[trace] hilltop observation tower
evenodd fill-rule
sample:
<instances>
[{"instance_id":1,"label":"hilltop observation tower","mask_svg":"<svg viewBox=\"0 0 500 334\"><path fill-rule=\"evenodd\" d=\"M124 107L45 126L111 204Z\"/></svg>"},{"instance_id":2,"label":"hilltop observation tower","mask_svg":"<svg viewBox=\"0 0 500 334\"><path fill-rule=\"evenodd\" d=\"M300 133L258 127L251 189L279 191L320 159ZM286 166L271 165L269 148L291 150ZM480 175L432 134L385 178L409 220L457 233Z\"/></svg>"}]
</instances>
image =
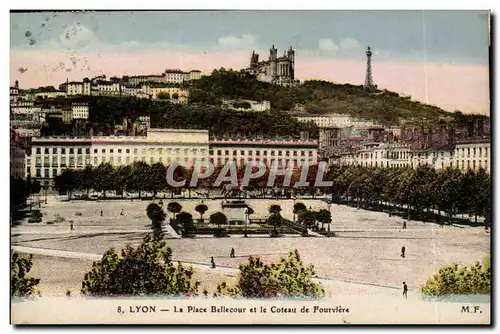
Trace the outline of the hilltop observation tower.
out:
<instances>
[{"instance_id":1,"label":"hilltop observation tower","mask_svg":"<svg viewBox=\"0 0 500 334\"><path fill-rule=\"evenodd\" d=\"M376 90L377 88L373 81L372 72L371 60L372 54L371 47L369 46L368 45L366 53L367 59L366 70L364 88L371 91L372 90Z\"/></svg>"}]
</instances>

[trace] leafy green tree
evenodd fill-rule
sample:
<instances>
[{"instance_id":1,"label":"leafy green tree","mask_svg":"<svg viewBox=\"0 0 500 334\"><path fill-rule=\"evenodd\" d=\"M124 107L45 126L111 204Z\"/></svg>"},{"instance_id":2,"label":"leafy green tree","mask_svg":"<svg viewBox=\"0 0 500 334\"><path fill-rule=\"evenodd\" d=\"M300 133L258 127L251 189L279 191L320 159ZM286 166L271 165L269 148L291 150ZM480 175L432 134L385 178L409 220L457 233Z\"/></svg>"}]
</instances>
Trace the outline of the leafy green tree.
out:
<instances>
[{"instance_id":1,"label":"leafy green tree","mask_svg":"<svg viewBox=\"0 0 500 334\"><path fill-rule=\"evenodd\" d=\"M331 212L325 209L321 209L316 215L316 218L322 225L323 230L326 223L327 225L331 224Z\"/></svg>"},{"instance_id":2,"label":"leafy green tree","mask_svg":"<svg viewBox=\"0 0 500 334\"><path fill-rule=\"evenodd\" d=\"M270 205L269 209L269 213L272 214L277 214L281 212L281 210L282 210L280 205L274 204L272 205Z\"/></svg>"},{"instance_id":3,"label":"leafy green tree","mask_svg":"<svg viewBox=\"0 0 500 334\"><path fill-rule=\"evenodd\" d=\"M41 279L34 278L27 274L31 271L33 263L32 262L32 254L27 258L21 256L17 253L11 250L11 262L10 260L11 276L10 291L11 297L27 297L34 296L40 292L36 289Z\"/></svg>"},{"instance_id":4,"label":"leafy green tree","mask_svg":"<svg viewBox=\"0 0 500 334\"><path fill-rule=\"evenodd\" d=\"M75 191L76 187L75 182L75 174L74 170L68 169L64 169L61 174L57 175L54 179L54 187L59 193L60 194L67 193L68 197L68 199L71 199L71 194Z\"/></svg>"},{"instance_id":5,"label":"leafy green tree","mask_svg":"<svg viewBox=\"0 0 500 334\"><path fill-rule=\"evenodd\" d=\"M442 267L432 278L428 280L421 290L424 295L433 296L461 295L470 294L491 294L491 261L489 256L482 264L478 261L469 268L453 264Z\"/></svg>"},{"instance_id":6,"label":"leafy green tree","mask_svg":"<svg viewBox=\"0 0 500 334\"><path fill-rule=\"evenodd\" d=\"M169 204L168 202L167 209L168 211L174 214L174 219L175 219L178 213L181 212L182 208L182 206L177 202L170 202Z\"/></svg>"},{"instance_id":7,"label":"leafy green tree","mask_svg":"<svg viewBox=\"0 0 500 334\"><path fill-rule=\"evenodd\" d=\"M181 224L182 224L183 230L184 233L188 233L193 230L194 227L192 215L190 213L184 212L182 212L177 215L177 222Z\"/></svg>"},{"instance_id":8,"label":"leafy green tree","mask_svg":"<svg viewBox=\"0 0 500 334\"><path fill-rule=\"evenodd\" d=\"M30 192L29 185L24 179L11 177L10 180L10 208L11 212L12 212L22 205L26 203L27 197L28 199Z\"/></svg>"},{"instance_id":9,"label":"leafy green tree","mask_svg":"<svg viewBox=\"0 0 500 334\"><path fill-rule=\"evenodd\" d=\"M195 211L199 213L200 217L200 221L204 220L203 219L203 216L208 209L208 206L205 204L199 204L195 207Z\"/></svg>"},{"instance_id":10,"label":"leafy green tree","mask_svg":"<svg viewBox=\"0 0 500 334\"><path fill-rule=\"evenodd\" d=\"M255 213L253 209L254 208L248 207L247 206L246 213L248 216L249 217Z\"/></svg>"},{"instance_id":11,"label":"leafy green tree","mask_svg":"<svg viewBox=\"0 0 500 334\"><path fill-rule=\"evenodd\" d=\"M307 209L307 208L302 202L298 202L294 204L293 211L294 214L298 215L300 212L308 210Z\"/></svg>"},{"instance_id":12,"label":"leafy green tree","mask_svg":"<svg viewBox=\"0 0 500 334\"><path fill-rule=\"evenodd\" d=\"M209 221L211 225L216 225L220 228L221 225L226 225L227 223L227 217L221 212L217 212L211 215L210 214L210 219Z\"/></svg>"},{"instance_id":13,"label":"leafy green tree","mask_svg":"<svg viewBox=\"0 0 500 334\"><path fill-rule=\"evenodd\" d=\"M289 254L287 258L282 258L279 263L265 264L257 257L250 257L248 263L240 265L240 271L236 285L231 287L224 282L218 285L217 289L218 293L224 295L232 297L255 298L309 298L316 299L324 296L324 288L319 284L312 280L316 276L313 265L304 266L297 250L292 250Z\"/></svg>"},{"instance_id":14,"label":"leafy green tree","mask_svg":"<svg viewBox=\"0 0 500 334\"><path fill-rule=\"evenodd\" d=\"M150 203L147 208L146 211L148 218L151 220L154 233L156 235L160 234L162 229L162 223L165 219L166 217L165 213L161 207L158 204L154 203Z\"/></svg>"},{"instance_id":15,"label":"leafy green tree","mask_svg":"<svg viewBox=\"0 0 500 334\"><path fill-rule=\"evenodd\" d=\"M266 218L266 223L272 226L273 226L274 235L278 234L277 233L277 229L280 225L281 226L283 219L280 213L279 212L277 213L271 213L267 219Z\"/></svg>"},{"instance_id":16,"label":"leafy green tree","mask_svg":"<svg viewBox=\"0 0 500 334\"><path fill-rule=\"evenodd\" d=\"M200 283L192 281L193 268L185 268L179 261L176 265L172 260L172 249L167 247L161 236L153 237L147 236L137 248L128 245L118 253L112 247L103 255L102 260L94 263L90 272L86 273L82 285L81 293L87 296L114 297L123 296L165 296L196 295Z\"/></svg>"},{"instance_id":17,"label":"leafy green tree","mask_svg":"<svg viewBox=\"0 0 500 334\"><path fill-rule=\"evenodd\" d=\"M109 163L105 163L100 165L96 168L93 187L94 191L102 192L104 198L106 198L106 192L113 189L114 177L114 170L113 166Z\"/></svg>"},{"instance_id":18,"label":"leafy green tree","mask_svg":"<svg viewBox=\"0 0 500 334\"><path fill-rule=\"evenodd\" d=\"M299 212L298 217L298 222L306 228L310 228L315 224L316 220L316 216L314 212L309 210L305 210L307 211L303 211Z\"/></svg>"}]
</instances>

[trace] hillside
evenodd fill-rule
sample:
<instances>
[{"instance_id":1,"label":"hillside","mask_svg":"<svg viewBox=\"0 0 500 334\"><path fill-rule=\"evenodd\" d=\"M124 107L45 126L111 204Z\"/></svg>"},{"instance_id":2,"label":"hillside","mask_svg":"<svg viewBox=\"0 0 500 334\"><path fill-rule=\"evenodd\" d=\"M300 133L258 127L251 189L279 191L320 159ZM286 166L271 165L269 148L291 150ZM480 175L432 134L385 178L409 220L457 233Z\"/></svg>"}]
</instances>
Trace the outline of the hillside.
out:
<instances>
[{"instance_id":1,"label":"hillside","mask_svg":"<svg viewBox=\"0 0 500 334\"><path fill-rule=\"evenodd\" d=\"M313 114L338 113L377 121L385 125L393 125L398 124L400 120L418 120L418 122L425 120L430 124L438 122L441 116L456 116L436 106L426 105L386 90L373 92L365 91L363 87L346 84L342 85L324 81L308 81L294 87L283 87L257 81L254 77L244 73L220 69L213 72L211 76L206 76L195 82L190 83L190 102L220 105L221 98L234 99L269 100L273 110L292 110L296 104L304 106L306 113Z\"/></svg>"},{"instance_id":2,"label":"hillside","mask_svg":"<svg viewBox=\"0 0 500 334\"><path fill-rule=\"evenodd\" d=\"M101 97L91 96L79 96L68 98L60 98L40 103L50 105L55 103L66 108L73 102L88 102L90 107L88 125L81 129L86 132L91 126L95 133L110 134L116 125L122 125L125 118L133 122L140 116L150 116L151 127L162 128L206 129L214 136L224 136L222 135L253 137L259 136L268 137L299 137L302 131L307 131L311 138L317 139L319 135L317 126L310 124L300 123L286 112L242 112L225 110L220 106L213 106L205 104L201 104L184 106L167 102L132 98ZM43 134L69 134L72 128L54 120L50 125L51 129L44 129Z\"/></svg>"}]
</instances>

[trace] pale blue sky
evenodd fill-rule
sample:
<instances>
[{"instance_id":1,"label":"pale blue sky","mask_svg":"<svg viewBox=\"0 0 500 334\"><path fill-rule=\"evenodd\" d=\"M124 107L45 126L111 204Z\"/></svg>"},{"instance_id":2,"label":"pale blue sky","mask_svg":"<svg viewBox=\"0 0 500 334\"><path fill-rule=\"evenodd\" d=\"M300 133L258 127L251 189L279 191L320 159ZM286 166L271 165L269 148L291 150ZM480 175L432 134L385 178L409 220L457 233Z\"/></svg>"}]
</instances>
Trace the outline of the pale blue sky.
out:
<instances>
[{"instance_id":1,"label":"pale blue sky","mask_svg":"<svg viewBox=\"0 0 500 334\"><path fill-rule=\"evenodd\" d=\"M11 13L11 48L27 47L30 39L25 36L26 31L30 31L38 43L60 39L61 33L68 27L79 23L92 31L95 36L101 43L114 45L129 41L139 41L143 43L168 43L176 47L209 48L218 44L220 37L250 35L255 38L256 47L267 50L273 43L280 49L292 44L296 49L311 50L318 49L318 39L329 39L337 43L346 37L357 41L364 47L371 45L382 52L380 57L392 59L403 59L422 58L424 50L424 35L423 22L425 22L426 50L427 60L452 61L487 65L488 56L487 51L488 35L487 17L485 11L378 11L195 11L181 12L169 11L157 12L143 11L135 12L126 11L118 12L56 13L47 12L35 13ZM350 56L341 49L335 53L335 57Z\"/></svg>"},{"instance_id":2,"label":"pale blue sky","mask_svg":"<svg viewBox=\"0 0 500 334\"><path fill-rule=\"evenodd\" d=\"M18 79L22 88L59 84L67 80L76 80L97 75L117 76L150 73L160 73L167 68L198 69L206 73L221 67L239 69L247 67L253 49L259 54L261 60L267 59L273 43L281 54L292 45L296 51L295 75L298 80L320 79L340 83L363 84L366 65L365 49L369 44L373 51L373 78L378 87L408 95L417 100L452 110L487 113L489 109L488 11L310 11L160 11L11 13L10 31L11 55L11 83Z\"/></svg>"}]
</instances>

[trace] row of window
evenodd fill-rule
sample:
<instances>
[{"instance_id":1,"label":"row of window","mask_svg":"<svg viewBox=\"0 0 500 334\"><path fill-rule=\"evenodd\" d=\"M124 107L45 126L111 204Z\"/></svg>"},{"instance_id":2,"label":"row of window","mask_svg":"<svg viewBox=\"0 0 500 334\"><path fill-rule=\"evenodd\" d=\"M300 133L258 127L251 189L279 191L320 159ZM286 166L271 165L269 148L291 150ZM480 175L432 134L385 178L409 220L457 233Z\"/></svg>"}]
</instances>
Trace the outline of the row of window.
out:
<instances>
[{"instance_id":1,"label":"row of window","mask_svg":"<svg viewBox=\"0 0 500 334\"><path fill-rule=\"evenodd\" d=\"M487 157L488 155L488 149L487 147L483 148L479 147L480 148L472 148L472 156L475 157L476 157L476 153L478 157L479 157L483 156L483 152L484 152L484 157ZM471 155L471 148L460 148L462 149L457 149L457 153L459 156L460 157L465 157L465 152L467 152L467 157L470 157Z\"/></svg>"},{"instance_id":2,"label":"row of window","mask_svg":"<svg viewBox=\"0 0 500 334\"><path fill-rule=\"evenodd\" d=\"M72 148L67 148L69 149L63 148L54 148L56 147L52 148L52 154L56 154L60 152L61 154L65 154L69 151L69 154L74 154L76 149ZM81 154L85 151L85 154L90 154L90 148L84 148L86 149L81 148L77 148L76 151L77 154ZM44 151L43 149L44 154L50 154L50 149L48 148L44 148ZM36 149L36 154L41 154L42 150L39 146Z\"/></svg>"},{"instance_id":3,"label":"row of window","mask_svg":"<svg viewBox=\"0 0 500 334\"><path fill-rule=\"evenodd\" d=\"M267 156L269 152L270 157L271 156L290 156L290 151L285 151L279 150L277 151L273 150L269 150L271 151L264 150L262 153L263 156ZM223 151L225 156L231 155L235 156L238 154L238 150L225 150L226 151L221 150L217 150L217 155L223 155ZM314 152L312 151L308 151L308 153L307 153L309 157L313 157ZM260 150L256 150L255 152L255 156L260 156L261 152ZM306 151L302 150L303 151L300 151L300 156L306 156ZM293 151L293 156L298 156L299 152L299 151ZM249 156L252 156L254 152L251 150L249 150L248 153ZM244 150L240 150L240 155L245 155L245 151ZM213 155L213 150L210 150L210 155Z\"/></svg>"},{"instance_id":4,"label":"row of window","mask_svg":"<svg viewBox=\"0 0 500 334\"><path fill-rule=\"evenodd\" d=\"M161 154L165 153L170 154L173 152L180 153L181 149L179 148L171 149L173 148L162 149L164 148L150 148L148 149L142 149L141 153L146 155L146 151L153 155L155 152ZM59 154L57 153L65 154L69 151L69 154L75 154L75 148L52 148L52 154ZM120 154L124 152L128 154L132 151L129 149L103 149L99 150L104 154L109 153L115 153L115 151ZM86 154L90 154L91 149L89 148L81 149L83 148L77 148L76 151L77 154L82 154L84 149ZM190 150L192 154L198 154L198 149L183 149L184 154L188 154ZM50 148L45 148L43 152L46 154L50 154ZM36 150L36 154L41 154L42 150L38 147ZM206 154L206 149L201 149L199 152L202 154ZM139 150L137 149L133 149L133 154L138 154ZM93 153L96 154L100 151L97 149L93 149Z\"/></svg>"},{"instance_id":5,"label":"row of window","mask_svg":"<svg viewBox=\"0 0 500 334\"><path fill-rule=\"evenodd\" d=\"M476 160L472 160L472 165L470 160L467 160L467 163L463 160L457 162L457 167L463 170L470 169L474 170L484 168L482 169L488 170L488 160L478 160L476 165ZM378 161L368 163L368 162L361 163L353 161L349 161L345 163L348 165L359 165L367 167L379 167ZM389 165L389 162L386 162L386 167L403 167L409 165L406 163L398 163ZM441 169L444 168L444 163L442 162L440 163ZM418 162L419 167L425 164L424 163ZM450 162L450 167L453 168L453 162ZM383 167L385 165L382 163L380 163L380 167ZM413 162L412 162L410 167L414 167Z\"/></svg>"},{"instance_id":6,"label":"row of window","mask_svg":"<svg viewBox=\"0 0 500 334\"><path fill-rule=\"evenodd\" d=\"M256 156L260 156L262 152L263 157L268 155L272 156L291 156L291 151L274 150L266 151L254 150L249 150L248 155L252 156L254 152ZM159 155L164 153L171 154L171 152L180 153L182 148L150 148L148 149L141 149L141 154L146 154L146 151L153 155L156 151ZM69 151L69 154L75 154L75 148L53 148L52 150L52 154L59 154L57 153L65 154ZM120 154L124 152L128 154L132 151L129 149L112 149L100 149L101 153L105 154L108 153L115 153L115 151ZM238 150L217 150L217 155L231 155L235 156L238 154ZM190 153L197 154L199 150L195 148L191 149L184 148L182 152L186 155ZM82 154L84 149L86 154L90 154L90 148L76 148L76 154ZM314 156L314 151L300 151L300 156L306 156L306 154L310 157ZM44 148L44 154L50 154L50 148ZM36 149L36 154L41 154L42 150L39 146ZM199 151L202 155L206 154L206 149L200 149ZM299 156L299 151L293 151L293 156ZM134 154L138 154L139 150L137 148L132 150ZM239 150L240 155L245 155L245 150ZM99 149L93 149L93 153L95 154L99 153ZM210 150L209 154L213 155L214 150Z\"/></svg>"},{"instance_id":7,"label":"row of window","mask_svg":"<svg viewBox=\"0 0 500 334\"><path fill-rule=\"evenodd\" d=\"M249 159L240 158L239 161L235 158L216 158L218 159L211 158L211 162L214 163L216 162L216 166L221 166L227 164L231 162L239 166L245 165L247 162L254 163L262 162L263 164L273 166L276 162L279 167L286 167L291 163L295 167L305 163L308 160L310 164L314 164L314 160L312 159L303 158L294 160L295 159L264 159L260 160L259 158L247 158Z\"/></svg>"}]
</instances>

